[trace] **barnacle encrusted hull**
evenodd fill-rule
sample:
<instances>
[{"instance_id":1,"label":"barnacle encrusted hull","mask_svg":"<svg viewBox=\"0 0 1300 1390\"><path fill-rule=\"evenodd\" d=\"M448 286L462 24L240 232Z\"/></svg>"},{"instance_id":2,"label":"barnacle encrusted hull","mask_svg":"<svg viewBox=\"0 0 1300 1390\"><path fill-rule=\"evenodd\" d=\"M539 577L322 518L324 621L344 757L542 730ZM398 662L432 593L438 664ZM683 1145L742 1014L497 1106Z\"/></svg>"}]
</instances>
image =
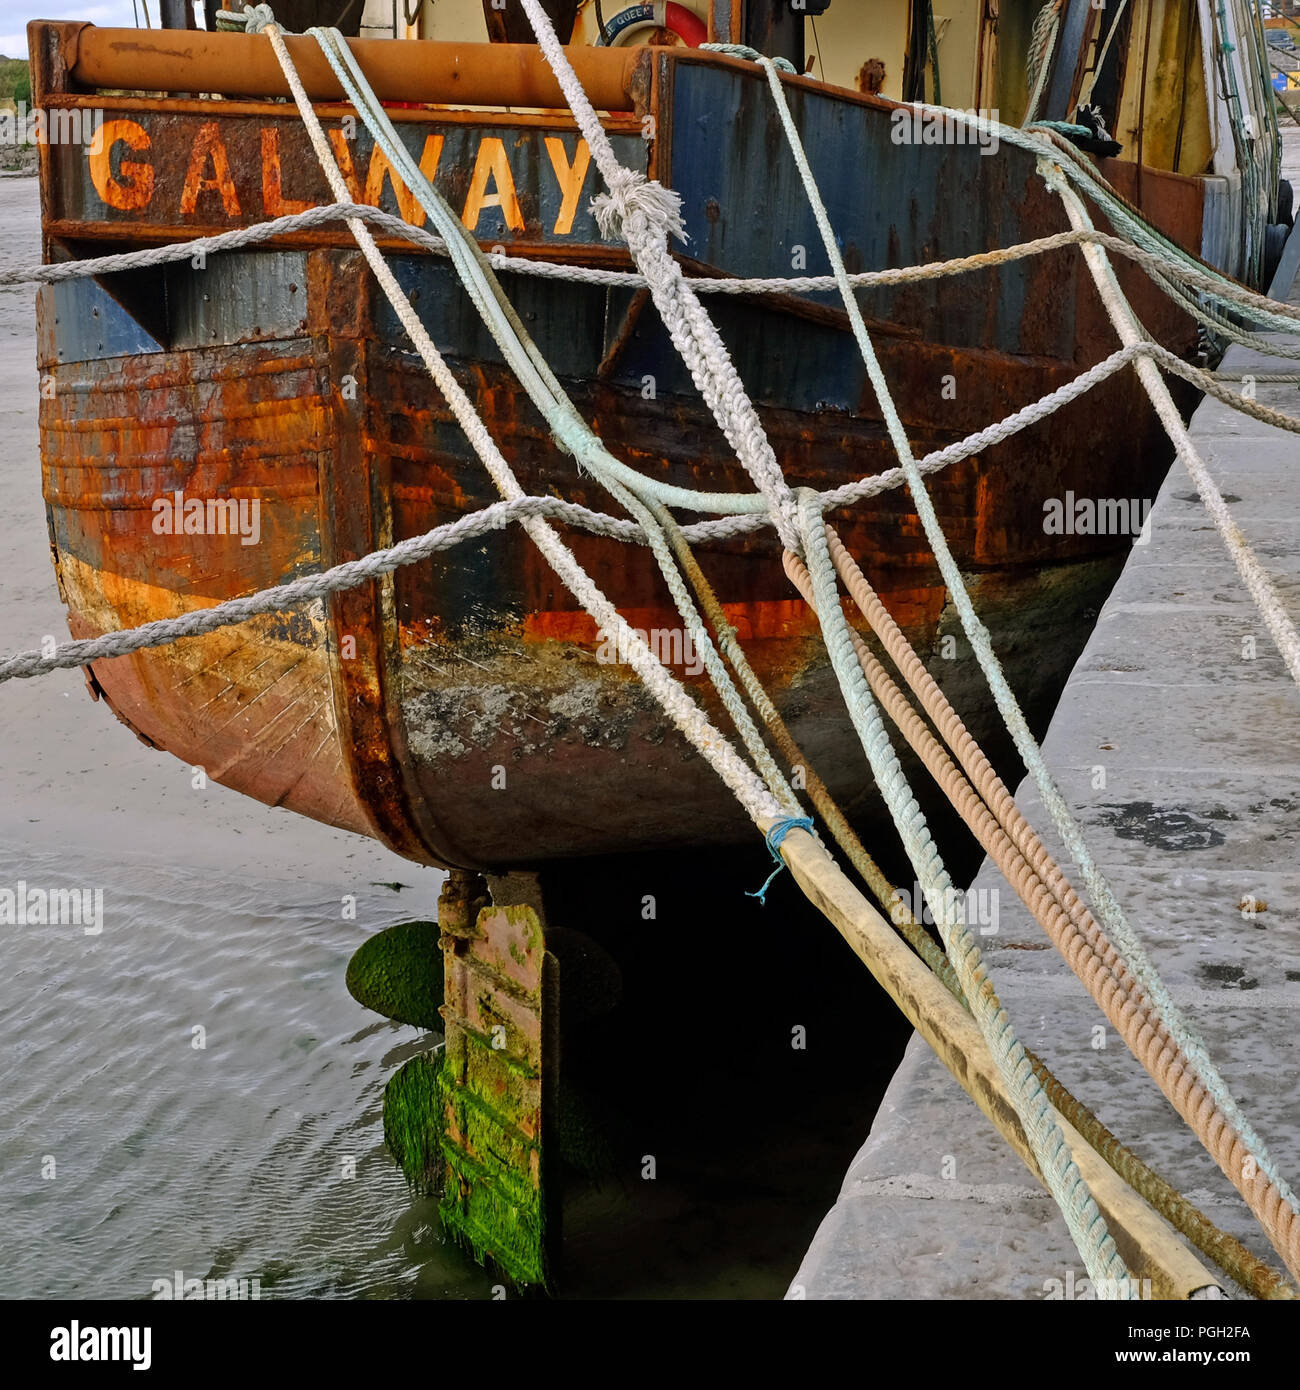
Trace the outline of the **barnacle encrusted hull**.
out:
<instances>
[{"instance_id":1,"label":"barnacle encrusted hull","mask_svg":"<svg viewBox=\"0 0 1300 1390\"><path fill-rule=\"evenodd\" d=\"M74 635L89 636L211 604L352 558L477 510L498 496L342 229L156 271L62 283L39 292L42 461L54 558ZM144 739L258 799L377 837L417 861L486 868L637 848L727 842L751 833L730 795L684 741L518 528L508 528L322 603L93 666L89 684ZM931 478L935 506L1019 693L1032 706L1062 682L1130 535L1044 525L1052 499L1149 499L1169 458L1135 380L1126 372L1049 419ZM297 121L282 104L99 97L114 137L106 164L81 150L45 149L44 217L49 252L83 254L218 231L329 197ZM961 438L1062 385L1117 346L1075 248L984 271L861 296L884 368L918 455ZM793 84L790 97L834 206L850 270L944 259L1061 231L1064 217L1026 153L954 145L913 148L891 141L890 102ZM816 231L798 195L781 145L767 139L762 75L743 65L653 51L634 103L658 116L653 143L633 113L608 119L619 156L682 192L693 272L753 276L825 271ZM721 491L753 487L699 399L644 292L505 274L503 284L580 411L619 458L664 481ZM843 315L828 295L707 300L790 482L823 489L890 468L895 461ZM484 244L606 267L626 262L597 236L587 204L597 180L567 119L490 112L398 111L403 137ZM760 677L823 778L861 819L875 813L867 773L811 616L786 581L771 531L699 545L699 558ZM389 244L396 273L526 489L611 511L609 499L561 450L507 371L445 261ZM905 490L891 489L832 516L845 541L980 737L995 723ZM693 646L645 549L565 529L577 558L714 714L719 712ZM1184 246L1200 249L1204 197L1198 180L1144 170L1143 210ZM1195 329L1131 266L1120 277L1153 334L1190 352ZM362 129L348 149L358 193L397 211L392 180ZM212 498L248 502L212 533ZM1106 171L1133 192L1131 165ZM326 129L341 129L342 110L323 108Z\"/></svg>"}]
</instances>

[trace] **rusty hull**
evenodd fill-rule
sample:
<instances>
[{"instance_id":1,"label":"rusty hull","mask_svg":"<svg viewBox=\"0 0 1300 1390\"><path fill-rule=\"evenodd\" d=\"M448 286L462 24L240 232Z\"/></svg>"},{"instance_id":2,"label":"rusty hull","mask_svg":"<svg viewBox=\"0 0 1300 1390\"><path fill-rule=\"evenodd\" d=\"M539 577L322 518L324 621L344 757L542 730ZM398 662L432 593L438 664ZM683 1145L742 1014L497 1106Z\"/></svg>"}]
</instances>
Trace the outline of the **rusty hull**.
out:
<instances>
[{"instance_id":1,"label":"rusty hull","mask_svg":"<svg viewBox=\"0 0 1300 1390\"><path fill-rule=\"evenodd\" d=\"M683 740L514 527L312 607L93 666L94 686L140 736L249 796L376 837L417 861L486 870L625 849L737 841L752 832L728 793ZM74 634L88 636L252 592L446 523L497 498L357 253L327 235L168 271L42 288L38 302L41 366L57 387L41 404L42 464L55 561ZM1019 694L1031 706L1060 687L1129 540L1043 533L1045 498L1153 497L1169 456L1133 377L1108 382L1043 425L934 477L935 505ZM918 454L982 427L1062 384L1116 346L1077 253L1065 251L990 273L864 296L884 368ZM43 206L48 256L90 253L257 221L280 199L324 201L323 187L283 106L92 98L146 131L148 147L114 146L106 167L113 188L152 187L136 208L104 202L83 151L43 150ZM653 307L633 293L505 276L506 289L579 408L618 457L672 483L741 490L751 487L677 361ZM759 197L786 177L754 70L660 52L650 85L659 136L646 148L629 121L610 121L624 154L683 190L692 259L701 273L772 274L804 228L769 225L782 205ZM1064 219L1025 155L929 150L945 169L886 161L890 102L823 91L799 78L792 103L810 131L846 123L875 185L863 193L846 174L840 210L872 204L849 248L862 265L907 264L1060 231ZM827 296L753 305L715 297L709 303L790 481L824 488L891 467L894 459L839 308ZM401 128L417 156L443 137L434 178L485 244L606 264L619 256L588 229L589 172L566 231L564 172L542 142L557 137L573 178L581 152L565 122L497 113L405 112ZM811 618L785 580L771 533L700 547L700 559L763 682L834 793L862 820L877 814L862 759ZM403 253L393 267L529 493L553 493L608 511L607 497L564 456L503 365L444 261ZM964 639L950 661L941 637L959 632L914 511L896 489L834 518L846 541L979 736L997 725ZM671 634L681 623L645 550L566 531L578 559L635 628ZM157 533L153 503L172 492L259 500L261 539ZM1149 216L1193 251L1200 245L1199 185L1146 170L1142 190ZM472 209L473 167L488 140L501 139L516 172L517 226L507 196ZM1156 337L1187 351L1195 330L1129 266L1119 272ZM397 210L398 190L358 139L354 168L361 192ZM695 73L736 85L712 130L701 129ZM719 714L707 679L687 669L679 635L678 671L712 715ZM88 102L48 65L37 77L63 103ZM819 166L845 161L825 133L810 148ZM736 159L719 164L709 142L733 134Z\"/></svg>"},{"instance_id":2,"label":"rusty hull","mask_svg":"<svg viewBox=\"0 0 1300 1390\"><path fill-rule=\"evenodd\" d=\"M602 661L597 631L514 528L335 598L329 609L261 621L94 666L94 678L117 712L151 741L241 791L347 828L369 830L411 858L496 868L561 855L741 838L747 827L709 768L691 755L626 665ZM296 345L255 343L48 366L60 388L42 407L46 492L60 577L76 635L88 635L224 599L363 554L496 500L419 362L384 339L360 255L318 249L305 257L306 333ZM1116 450L1112 421L1132 417L1138 402L1129 384L1117 381L1010 444L948 469L931 483L937 509L1020 691L1031 704L1063 677L1074 657L1080 617L1111 573L1094 538L1044 536L1041 500L1073 485L1083 496L1148 496L1154 487L1154 436L1131 431ZM771 536L700 547L701 560L764 682L838 796L860 805L866 776L811 618L787 587ZM905 340L882 340L881 355L918 448L936 447L1069 379L1066 365L1012 363ZM571 380L574 401L618 456L677 481L740 489L747 484L699 403L686 396L648 401L624 385ZM930 657L950 613L916 516L897 489L835 518L892 610ZM601 510L606 498L555 449L544 423L501 367L481 361L460 368L527 491L560 493ZM792 481L824 486L890 466L889 446L871 413L820 418L763 406L767 432ZM568 537L579 559L636 628L667 633L681 627L646 552L576 532ZM262 500L262 543L244 548L236 538L153 534L150 501L178 489L193 495L254 495ZM941 431L921 412L943 374L956 376L961 407ZM960 686L971 661L937 664ZM686 678L716 716L707 680ZM744 331L719 314L729 341Z\"/></svg>"}]
</instances>

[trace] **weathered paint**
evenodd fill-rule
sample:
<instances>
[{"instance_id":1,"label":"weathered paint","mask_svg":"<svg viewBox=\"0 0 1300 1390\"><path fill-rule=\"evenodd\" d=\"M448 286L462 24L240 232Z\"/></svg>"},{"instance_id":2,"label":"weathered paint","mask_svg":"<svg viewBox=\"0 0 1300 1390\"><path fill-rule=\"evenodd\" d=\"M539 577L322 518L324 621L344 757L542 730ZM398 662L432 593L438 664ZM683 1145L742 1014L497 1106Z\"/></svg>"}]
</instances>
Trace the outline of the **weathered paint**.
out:
<instances>
[{"instance_id":1,"label":"weathered paint","mask_svg":"<svg viewBox=\"0 0 1300 1390\"><path fill-rule=\"evenodd\" d=\"M1058 199L1046 189L1031 154L1004 146L990 156L974 144L921 145L895 142L894 102L831 90L805 78L788 81L785 91L850 271L920 264L993 249L1069 228ZM659 129L669 146L669 180L682 196L691 257L718 272L752 276L792 275L797 247L803 274L828 274L830 266L762 75L712 67L699 55L658 54L658 99L670 108ZM864 312L935 343L1080 362L1110 350L1112 335L1097 336L1075 316L1096 297L1078 274L1075 254L1024 260L987 272L890 290L859 292ZM1143 211L1160 229L1194 251L1199 248L1201 181L1144 169ZM1119 265L1121 282L1144 320L1162 341L1182 352L1195 346L1194 329L1134 266ZM834 364L818 361L789 374L792 385L823 380ZM1100 161L1105 176L1130 189L1133 169L1121 161ZM861 370L854 353L836 355L846 370ZM762 151L758 158L736 159L735 150Z\"/></svg>"},{"instance_id":2,"label":"weathered paint","mask_svg":"<svg viewBox=\"0 0 1300 1390\"><path fill-rule=\"evenodd\" d=\"M212 111L117 110L110 100L95 107L106 112L99 140L88 150L66 144L50 146L53 169L46 216L93 232L97 223L155 225L210 231L291 214L332 199L300 119L280 112L254 120ZM466 226L485 240L524 237L530 241L597 240L590 202L596 180L585 140L549 125L503 122L399 124L398 133L423 172L452 204ZM350 113L324 121L326 134L354 201L379 206L420 227L426 216L363 125ZM615 147L624 162L645 167L645 143L637 136L614 134Z\"/></svg>"},{"instance_id":3,"label":"weathered paint","mask_svg":"<svg viewBox=\"0 0 1300 1390\"><path fill-rule=\"evenodd\" d=\"M1126 50L1122 56L1126 79L1112 119L1112 135L1124 145L1119 160L1192 174L1208 173L1213 152L1203 74L1200 15L1196 7L1177 0L1132 0L1126 34ZM1100 23L1100 12L1093 11L1093 29Z\"/></svg>"},{"instance_id":4,"label":"weathered paint","mask_svg":"<svg viewBox=\"0 0 1300 1390\"><path fill-rule=\"evenodd\" d=\"M732 800L623 665L602 659L597 634L538 554L510 530L287 617L266 620L94 666L96 686L140 734L243 792L378 837L415 860L496 868L562 856L738 839L751 832ZM356 252L305 240L291 250L239 253L201 271L183 261L158 279L85 282L40 294L42 366L57 388L42 404L43 463L56 565L78 636L234 597L421 532L495 500L495 493ZM1021 695L1031 704L1062 680L1082 639L1083 613L1129 541L1044 534L1043 500L1062 495L1149 496L1166 457L1135 381L1121 377L1034 429L931 480L933 501ZM1114 348L1109 328L1074 251L1019 266L865 297L884 368L917 451L941 446L1041 396ZM827 93L796 79L791 102L825 149L851 146L881 172L869 197L826 165L833 214L861 266L936 259L1059 230L1062 218L1026 156L941 146L903 153L889 139L890 102ZM751 487L696 395L651 304L631 314L633 293L505 276L506 290L580 409L620 458L681 486ZM815 231L772 206L792 175L753 68L664 51L653 74L658 136L650 148L623 130L621 148L681 187L697 265L742 275L783 273L771 250L806 235L809 271L817 270ZM823 487L891 467L894 457L840 311L825 300L786 296L773 303L709 302L790 481ZM261 215L273 155L280 199L319 196L290 121L256 106L206 118L196 102L130 107L148 137L153 183L148 209L88 208L94 187L82 152L48 153L44 192L47 237L168 239L228 218L209 124L217 124L241 221ZM814 627L785 582L771 535L699 547L701 562L787 722L853 811L872 813L864 768ZM444 262L407 252L392 265L529 492L560 494L604 511L605 495L573 466L514 382ZM566 186L544 141L559 139L576 182L576 134L508 114L418 113L402 127L412 153L440 148L436 177L462 209L485 141L502 139L524 223L515 244L529 255L554 253ZM887 603L927 656L954 621L914 510L897 489L835 518ZM573 532L574 553L638 628L668 634L681 625L646 552ZM149 522L153 500L176 491L259 500L263 540L156 534ZM1141 193L1157 223L1194 248L1201 220L1197 182L1147 173ZM1186 347L1195 332L1128 266L1120 272L1158 337ZM586 238L581 205L563 246L592 264L618 253ZM997 727L985 696L958 701L978 736ZM950 690L967 690L969 657L936 664ZM719 711L705 680L681 671L712 715ZM763 152L752 159L718 157L714 146Z\"/></svg>"}]
</instances>

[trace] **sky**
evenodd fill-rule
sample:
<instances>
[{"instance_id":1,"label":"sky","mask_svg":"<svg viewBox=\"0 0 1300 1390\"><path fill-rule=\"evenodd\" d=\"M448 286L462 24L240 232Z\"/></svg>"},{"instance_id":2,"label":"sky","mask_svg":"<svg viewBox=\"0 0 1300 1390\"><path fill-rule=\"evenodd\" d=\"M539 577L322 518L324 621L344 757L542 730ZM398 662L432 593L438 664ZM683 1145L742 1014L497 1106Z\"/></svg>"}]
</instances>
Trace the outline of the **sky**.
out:
<instances>
[{"instance_id":1,"label":"sky","mask_svg":"<svg viewBox=\"0 0 1300 1390\"><path fill-rule=\"evenodd\" d=\"M108 27L135 27L131 0L4 0L0 5L0 56L27 58L26 24L30 19L81 20ZM158 16L157 0L148 0L151 20L156 24Z\"/></svg>"}]
</instances>

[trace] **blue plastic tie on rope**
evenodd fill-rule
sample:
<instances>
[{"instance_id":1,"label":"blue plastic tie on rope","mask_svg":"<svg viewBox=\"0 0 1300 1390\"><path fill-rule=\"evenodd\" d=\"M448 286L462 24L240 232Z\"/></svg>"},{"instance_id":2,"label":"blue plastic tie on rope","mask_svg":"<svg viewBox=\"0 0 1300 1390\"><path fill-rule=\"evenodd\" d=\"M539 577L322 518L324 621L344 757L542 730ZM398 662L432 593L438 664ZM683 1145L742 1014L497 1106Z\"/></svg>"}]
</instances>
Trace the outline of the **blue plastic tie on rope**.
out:
<instances>
[{"instance_id":1,"label":"blue plastic tie on rope","mask_svg":"<svg viewBox=\"0 0 1300 1390\"><path fill-rule=\"evenodd\" d=\"M811 833L815 827L810 817L786 817L774 822L765 834L765 841L775 862L776 866L760 889L755 892L746 891L744 895L757 898L761 905L765 906L765 894L775 878L786 866L780 854L780 848L787 834L794 829L805 829Z\"/></svg>"}]
</instances>

